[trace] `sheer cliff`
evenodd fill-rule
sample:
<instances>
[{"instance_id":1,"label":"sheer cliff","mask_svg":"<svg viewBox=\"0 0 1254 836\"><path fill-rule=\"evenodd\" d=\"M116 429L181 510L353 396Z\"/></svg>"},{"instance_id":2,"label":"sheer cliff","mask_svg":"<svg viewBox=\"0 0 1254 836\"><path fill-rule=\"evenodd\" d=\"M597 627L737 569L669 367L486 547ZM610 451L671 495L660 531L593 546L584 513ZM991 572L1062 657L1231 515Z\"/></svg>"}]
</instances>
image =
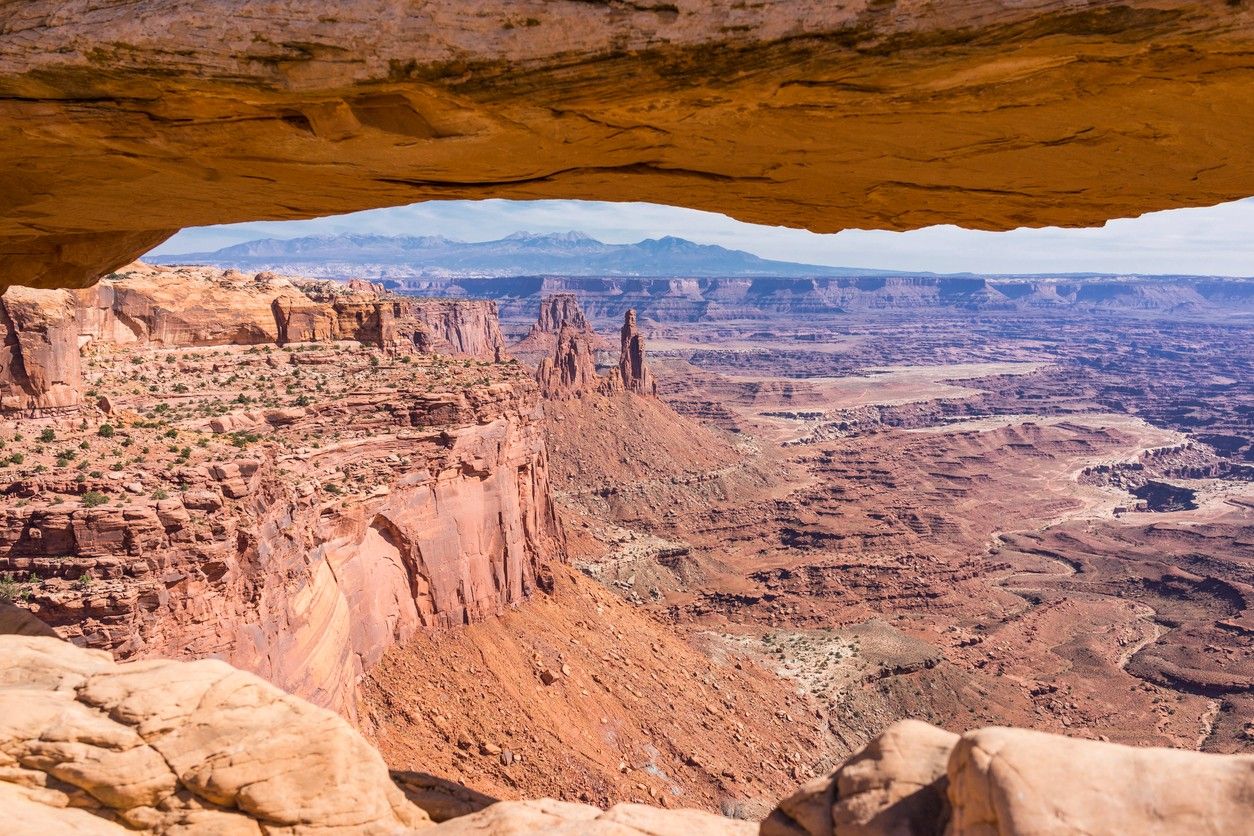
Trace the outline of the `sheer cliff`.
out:
<instances>
[{"instance_id":1,"label":"sheer cliff","mask_svg":"<svg viewBox=\"0 0 1254 836\"><path fill-rule=\"evenodd\" d=\"M391 646L416 634L477 621L519 604L545 583L546 565L563 557L562 534L550 496L548 465L536 387L515 364L498 363L500 338L492 303L394 299L363 288L224 274L141 271L79 292L12 289L2 299L12 339L7 381L11 413L44 416L36 423L10 422L0 490L0 577L19 580L21 601L68 638L123 658L223 658L303 697L353 715L357 680Z\"/></svg>"},{"instance_id":2,"label":"sheer cliff","mask_svg":"<svg viewBox=\"0 0 1254 836\"><path fill-rule=\"evenodd\" d=\"M82 385L78 350L89 344L177 347L278 344L349 340L372 346L391 354L433 354L493 361L506 359L494 301L423 299L397 296L368 283L349 283L287 278L263 272L252 277L236 271L211 268L163 268L137 264L109 276L93 287L73 291L37 292L15 286L0 296L0 336L5 348L0 360L0 412L30 415L64 413L78 406Z\"/></svg>"}]
</instances>

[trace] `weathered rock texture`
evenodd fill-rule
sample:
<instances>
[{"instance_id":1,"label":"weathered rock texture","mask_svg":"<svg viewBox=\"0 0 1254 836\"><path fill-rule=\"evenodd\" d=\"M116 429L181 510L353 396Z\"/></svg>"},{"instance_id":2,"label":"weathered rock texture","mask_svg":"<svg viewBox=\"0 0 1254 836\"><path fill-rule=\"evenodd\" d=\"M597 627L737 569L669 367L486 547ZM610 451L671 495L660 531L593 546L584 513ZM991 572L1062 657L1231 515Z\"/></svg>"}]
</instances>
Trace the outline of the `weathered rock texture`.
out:
<instances>
[{"instance_id":1,"label":"weathered rock texture","mask_svg":"<svg viewBox=\"0 0 1254 836\"><path fill-rule=\"evenodd\" d=\"M576 334L584 335L590 348L594 351L608 348L609 344L594 329L586 317L575 293L556 293L541 299L538 318L524 338L512 347L513 352L524 357L531 354L553 355L561 330L565 328Z\"/></svg>"},{"instance_id":2,"label":"weathered rock texture","mask_svg":"<svg viewBox=\"0 0 1254 836\"><path fill-rule=\"evenodd\" d=\"M780 805L762 825L762 836L991 836L1146 833L1179 836L1244 832L1254 811L1254 756L1223 756L1171 749L1133 747L1012 728L992 727L955 735L916 721L897 722L828 777L814 780Z\"/></svg>"},{"instance_id":3,"label":"weathered rock texture","mask_svg":"<svg viewBox=\"0 0 1254 836\"><path fill-rule=\"evenodd\" d=\"M15 286L0 296L0 337L5 341L0 360L0 413L44 415L67 411L79 404L82 386L79 351L89 343L156 345L168 347L234 345L354 340L392 354L432 353L498 361L506 356L493 301L418 299L392 295L366 282L341 283L280 277L265 272L251 277L230 269L150 267L139 263L106 278L93 287L75 291L40 291Z\"/></svg>"},{"instance_id":4,"label":"weathered rock texture","mask_svg":"<svg viewBox=\"0 0 1254 836\"><path fill-rule=\"evenodd\" d=\"M309 700L353 716L356 681L392 645L420 631L477 621L521 602L543 582L544 566L562 557L562 536L550 495L542 424L535 387L511 366L493 364L503 349L493 302L393 298L374 287L207 270L139 267L83 291L11 288L0 300L10 341L1 379L6 413L56 415L78 404L82 387L79 344L87 346L94 386L106 369L145 386L118 385L53 431L68 454L53 464L26 462L20 474L7 469L0 492L0 573L23 579L24 601L63 636L127 659L158 656L223 658ZM184 351L179 349L304 342L301 351ZM320 395L313 382L319 368L335 368L341 395ZM163 467L148 456L152 448L178 453L180 431L187 447ZM343 345L322 349L311 342L353 340L362 357ZM290 401L270 393L281 368ZM94 508L80 500L89 492L111 498ZM220 390L227 373L247 391ZM152 429L177 413L179 424L159 433ZM120 453L151 430L133 449L125 467ZM112 421L105 437L96 433L102 420ZM118 454L107 475L104 456ZM459 377L446 371L455 357Z\"/></svg>"},{"instance_id":5,"label":"weathered rock texture","mask_svg":"<svg viewBox=\"0 0 1254 836\"><path fill-rule=\"evenodd\" d=\"M606 390L609 381L600 377L597 371L595 351L588 336L568 326L562 326L555 341L552 355L542 359L535 374L543 396L550 399L566 399Z\"/></svg>"},{"instance_id":6,"label":"weathered rock texture","mask_svg":"<svg viewBox=\"0 0 1254 836\"><path fill-rule=\"evenodd\" d=\"M959 736L917 721L904 720L893 725L847 761L834 774L814 779L782 803L762 827L763 836L772 836L797 833L850 836L876 836L880 834L940 833L949 814L946 773L947 763Z\"/></svg>"},{"instance_id":7,"label":"weathered rock texture","mask_svg":"<svg viewBox=\"0 0 1254 836\"><path fill-rule=\"evenodd\" d=\"M293 693L352 715L355 681L389 646L425 629L448 627L484 618L522 601L537 588L545 563L561 558L561 534L549 494L547 462L533 388L499 384L455 393L404 391L294 411L284 419L284 432L329 436L333 428L350 424L363 436L294 456L272 446L258 455L180 470L183 492L163 499L139 496L92 509L73 501L19 506L10 502L0 510L0 571L41 579L28 603L65 638L127 658L215 656L252 671ZM343 469L369 473L380 489L347 502L319 486L342 477ZM77 489L66 484L16 486L26 494ZM89 589L72 582L85 575L96 579Z\"/></svg>"},{"instance_id":8,"label":"weathered rock texture","mask_svg":"<svg viewBox=\"0 0 1254 836\"><path fill-rule=\"evenodd\" d=\"M1091 224L1157 209L1214 203L1254 195L1254 168L1246 163L1254 122L1234 116L1247 110L1254 59L1254 9L1247 3L1200 0L905 3L743 2L699 0L654 4L482 0L399 6L387 0L307 4L224 0L190 5L159 0L33 0L0 10L0 274L7 283L81 285L137 256L179 227L264 218L304 217L435 198L544 197L647 200L725 212L746 220L832 231L850 227L904 229L944 222L997 230L1027 224Z\"/></svg>"},{"instance_id":9,"label":"weathered rock texture","mask_svg":"<svg viewBox=\"0 0 1254 836\"><path fill-rule=\"evenodd\" d=\"M78 648L53 637L0 636L0 778L0 798L10 833L90 833L163 832L251 834L270 833L391 834L430 825L427 814L407 801L390 779L380 755L338 716L291 696L252 675L213 659L184 663L160 660L117 665L105 653Z\"/></svg>"},{"instance_id":10,"label":"weathered rock texture","mask_svg":"<svg viewBox=\"0 0 1254 836\"><path fill-rule=\"evenodd\" d=\"M31 415L61 412L72 409L80 400L81 372L78 341L79 329L73 295L68 292L50 292L14 287L7 290L0 298L0 339L4 340L0 353L0 413Z\"/></svg>"},{"instance_id":11,"label":"weathered rock texture","mask_svg":"<svg viewBox=\"0 0 1254 836\"><path fill-rule=\"evenodd\" d=\"M107 655L44 636L0 636L0 796L10 833L325 833L574 834L617 836L750 836L758 826L697 811L622 804L608 810L546 799L497 803L437 825L392 782L380 755L341 719L220 661L114 663ZM1134 748L1007 728L979 729L960 737L908 720L892 727L828 778L817 780L783 803L761 827L762 836L907 836L946 833L950 836L1048 836L1078 833L1228 834L1244 832L1253 811L1254 757L1208 755L1174 750Z\"/></svg>"},{"instance_id":12,"label":"weathered rock texture","mask_svg":"<svg viewBox=\"0 0 1254 836\"><path fill-rule=\"evenodd\" d=\"M641 395L656 396L657 388L646 362L644 339L637 329L635 311L630 309L625 314L618 365L603 376L597 374L596 351L604 342L587 321L574 294L560 294L543 302L538 322L520 345L532 348L545 344L543 339L556 331L550 354L540 361L536 374L543 397L550 400L568 400L590 394L609 395L626 391Z\"/></svg>"}]
</instances>

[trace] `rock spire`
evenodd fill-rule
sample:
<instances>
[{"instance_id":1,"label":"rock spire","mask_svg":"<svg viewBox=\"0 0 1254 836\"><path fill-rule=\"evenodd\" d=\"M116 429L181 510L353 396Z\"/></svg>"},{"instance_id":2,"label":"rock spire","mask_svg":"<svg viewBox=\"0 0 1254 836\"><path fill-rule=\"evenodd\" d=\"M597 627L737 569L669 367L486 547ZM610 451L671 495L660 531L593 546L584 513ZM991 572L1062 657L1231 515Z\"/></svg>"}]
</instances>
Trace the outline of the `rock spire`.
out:
<instances>
[{"instance_id":1,"label":"rock spire","mask_svg":"<svg viewBox=\"0 0 1254 836\"><path fill-rule=\"evenodd\" d=\"M596 352L606 344L589 324L574 294L562 293L547 297L542 303L538 319L526 338L515 349L522 352L528 346L537 349L545 338L552 339L552 350L540 360L536 376L545 399L566 400L590 394L608 395L626 391L645 396L657 396L656 383L647 367L644 336L639 333L635 309L626 312L621 332L620 354L617 366L601 377L597 372Z\"/></svg>"},{"instance_id":2,"label":"rock spire","mask_svg":"<svg viewBox=\"0 0 1254 836\"><path fill-rule=\"evenodd\" d=\"M624 323L621 330L621 348L619 368L623 388L641 395L656 396L657 392L656 384L647 366L645 355L645 343L643 335L639 333L637 326L636 312L633 308L625 312Z\"/></svg>"}]
</instances>

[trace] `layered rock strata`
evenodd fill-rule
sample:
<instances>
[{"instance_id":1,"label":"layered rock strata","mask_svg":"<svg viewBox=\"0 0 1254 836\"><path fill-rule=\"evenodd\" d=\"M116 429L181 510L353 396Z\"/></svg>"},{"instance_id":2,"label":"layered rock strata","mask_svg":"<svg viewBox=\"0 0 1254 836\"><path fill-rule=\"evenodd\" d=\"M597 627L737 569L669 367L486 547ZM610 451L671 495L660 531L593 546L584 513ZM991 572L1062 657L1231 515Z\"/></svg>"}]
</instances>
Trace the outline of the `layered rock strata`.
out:
<instances>
[{"instance_id":1,"label":"layered rock strata","mask_svg":"<svg viewBox=\"0 0 1254 836\"><path fill-rule=\"evenodd\" d=\"M88 508L80 500L58 496L118 490L101 475L76 484L67 477L31 478L8 486L7 493L30 498L0 509L0 572L31 581L24 602L68 639L127 658L212 656L232 662L321 705L352 713L355 680L391 645L422 629L442 628L477 620L519 603L538 588L547 561L561 559L561 535L551 502L541 424L534 419L535 390L505 383L457 392L406 391L286 411L266 435L330 437L333 426L353 425L357 438L289 453L273 443L253 453L181 466L175 473L180 490L159 489L149 495L124 493L106 505ZM347 471L366 481L364 491L341 485ZM220 423L221 431L243 438L238 422ZM141 490L152 490L142 474L132 474Z\"/></svg>"},{"instance_id":2,"label":"layered rock strata","mask_svg":"<svg viewBox=\"0 0 1254 836\"><path fill-rule=\"evenodd\" d=\"M263 273L252 276L209 268L164 268L135 265L84 290L44 292L13 287L0 297L0 337L5 345L0 360L0 413L48 416L74 409L80 402L82 386L79 351L89 344L183 346L253 345L351 340L380 348L390 354L438 354L498 361L506 356L493 301L417 299L390 294L375 285L292 279Z\"/></svg>"},{"instance_id":3,"label":"layered rock strata","mask_svg":"<svg viewBox=\"0 0 1254 836\"><path fill-rule=\"evenodd\" d=\"M218 0L191 8L158 0L36 0L6 4L0 15L0 205L0 275L8 282L46 286L82 284L132 259L180 227L238 221L316 216L435 198L575 198L669 203L828 232L850 227L908 229L946 222L994 230L1029 225L1085 225L1177 206L1210 204L1254 195L1254 170L1241 163L1254 140L1254 126L1244 118L1254 57L1254 10L1241 2L1084 0L1015 4L986 0L942 4L677 2L439 2L400 7L389 0L359 0L316 15L300 4Z\"/></svg>"},{"instance_id":4,"label":"layered rock strata","mask_svg":"<svg viewBox=\"0 0 1254 836\"><path fill-rule=\"evenodd\" d=\"M544 398L560 400L578 397L588 393L607 392L610 388L611 381L598 375L595 352L590 339L586 335L563 325L555 341L552 355L542 359L535 374Z\"/></svg>"},{"instance_id":5,"label":"layered rock strata","mask_svg":"<svg viewBox=\"0 0 1254 836\"><path fill-rule=\"evenodd\" d=\"M564 328L586 337L588 345L594 352L608 348L610 344L597 333L586 317L575 293L556 293L541 299L539 315L524 338L512 347L513 353L524 356L531 354L550 355L554 352L561 332Z\"/></svg>"},{"instance_id":6,"label":"layered rock strata","mask_svg":"<svg viewBox=\"0 0 1254 836\"><path fill-rule=\"evenodd\" d=\"M597 320L622 318L628 308L656 323L734 322L738 320L770 321L787 317L808 330L812 323L797 323L801 318L842 316L850 313L955 316L967 311L1064 318L1105 314L1157 315L1174 317L1228 315L1254 312L1254 284L1242 279L1196 276L1114 276L1051 278L879 275L822 278L754 277L737 278L537 276L441 279L401 277L391 273L388 286L403 292L494 299L505 321L526 321L543 299L574 293L589 316Z\"/></svg>"},{"instance_id":7,"label":"layered rock strata","mask_svg":"<svg viewBox=\"0 0 1254 836\"><path fill-rule=\"evenodd\" d=\"M626 312L622 329L618 364L602 377L597 371L596 352L601 339L587 322L576 299L572 295L567 298L558 296L542 305L539 321L523 343L538 344L538 335L547 334L556 322L558 330L551 354L540 361L536 374L543 397L552 400L568 400L590 394L608 395L626 391L640 395L656 397L657 386L647 366L644 338L638 331L634 309Z\"/></svg>"}]
</instances>

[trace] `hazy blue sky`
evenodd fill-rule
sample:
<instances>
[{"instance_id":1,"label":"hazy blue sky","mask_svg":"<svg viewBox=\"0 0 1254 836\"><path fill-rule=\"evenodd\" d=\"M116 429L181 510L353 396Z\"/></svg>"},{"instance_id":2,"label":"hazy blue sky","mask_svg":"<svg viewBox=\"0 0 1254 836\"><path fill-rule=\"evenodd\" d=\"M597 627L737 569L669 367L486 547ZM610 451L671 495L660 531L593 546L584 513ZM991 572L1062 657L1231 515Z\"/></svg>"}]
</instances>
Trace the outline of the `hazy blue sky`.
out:
<instances>
[{"instance_id":1,"label":"hazy blue sky","mask_svg":"<svg viewBox=\"0 0 1254 836\"><path fill-rule=\"evenodd\" d=\"M627 243L667 234L748 251L769 258L828 265L945 272L1119 272L1254 275L1254 198L1207 208L1157 212L1088 229L1022 229L999 233L979 232L944 225L905 233L853 230L825 235L790 229L746 224L719 214L644 203L614 203L560 200L532 201L438 201L303 221L245 223L184 230L153 252L167 254L203 251L258 238L353 232L424 235L437 234L468 241L492 240L516 231L547 232L579 230L608 243Z\"/></svg>"}]
</instances>

